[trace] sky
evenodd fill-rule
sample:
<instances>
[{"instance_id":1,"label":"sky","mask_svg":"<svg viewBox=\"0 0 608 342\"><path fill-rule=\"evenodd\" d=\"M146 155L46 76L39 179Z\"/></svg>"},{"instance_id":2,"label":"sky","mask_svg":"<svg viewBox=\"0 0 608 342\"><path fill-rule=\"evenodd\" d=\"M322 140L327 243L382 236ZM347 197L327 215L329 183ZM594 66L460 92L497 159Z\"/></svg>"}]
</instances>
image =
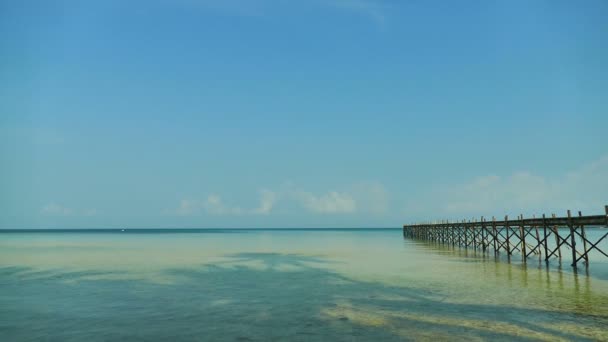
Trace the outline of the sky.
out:
<instances>
[{"instance_id":1,"label":"sky","mask_svg":"<svg viewBox=\"0 0 608 342\"><path fill-rule=\"evenodd\" d=\"M52 1L0 0L0 228L49 228L398 227L406 223L435 220L551 214L565 215L565 209L600 215L608 201L608 1L576 1L260 0Z\"/></svg>"}]
</instances>

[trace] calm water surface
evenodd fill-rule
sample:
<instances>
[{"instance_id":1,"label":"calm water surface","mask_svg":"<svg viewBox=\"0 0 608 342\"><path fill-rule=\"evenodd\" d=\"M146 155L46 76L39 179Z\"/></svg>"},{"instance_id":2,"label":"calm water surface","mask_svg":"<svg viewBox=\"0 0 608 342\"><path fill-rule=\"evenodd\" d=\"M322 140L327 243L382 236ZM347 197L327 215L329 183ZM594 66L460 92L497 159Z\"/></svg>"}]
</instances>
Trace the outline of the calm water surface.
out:
<instances>
[{"instance_id":1,"label":"calm water surface","mask_svg":"<svg viewBox=\"0 0 608 342\"><path fill-rule=\"evenodd\" d=\"M316 341L390 340L608 340L608 257L593 257L590 269L574 273L565 261L561 267L556 261L548 267L532 258L525 266L515 256L511 263L483 254L402 239L401 230L297 231L264 231L242 230L169 233L163 232L131 232L0 233L0 335L4 341L41 340L73 341L122 340Z\"/></svg>"}]
</instances>

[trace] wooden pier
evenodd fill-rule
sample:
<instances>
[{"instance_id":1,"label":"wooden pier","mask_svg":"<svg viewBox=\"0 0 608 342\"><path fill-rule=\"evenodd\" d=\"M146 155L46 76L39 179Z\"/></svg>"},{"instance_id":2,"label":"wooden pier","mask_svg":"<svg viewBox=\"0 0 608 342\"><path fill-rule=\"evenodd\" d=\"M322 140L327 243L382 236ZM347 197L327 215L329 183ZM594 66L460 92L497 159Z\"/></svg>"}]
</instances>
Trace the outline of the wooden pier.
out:
<instances>
[{"instance_id":1,"label":"wooden pier","mask_svg":"<svg viewBox=\"0 0 608 342\"><path fill-rule=\"evenodd\" d=\"M515 252L521 255L524 262L532 255L538 256L548 262L552 257L562 259L562 248L571 255L573 268L580 262L587 266L589 265L589 253L594 250L608 258L608 253L601 250L598 246L608 235L608 231L594 242L589 240L584 229L599 229L603 226L608 228L608 204L604 215L584 216L579 211L577 216L573 216L568 209L566 217L547 216L528 218L524 219L522 215L515 219L510 220L507 216L499 221L494 218L487 220L482 217L479 221L465 220L458 222L443 221L438 223L427 223L407 225L403 225L403 236L409 238L430 241L488 252L493 251L496 255L503 251L510 257ZM560 232L560 227L568 229Z\"/></svg>"}]
</instances>

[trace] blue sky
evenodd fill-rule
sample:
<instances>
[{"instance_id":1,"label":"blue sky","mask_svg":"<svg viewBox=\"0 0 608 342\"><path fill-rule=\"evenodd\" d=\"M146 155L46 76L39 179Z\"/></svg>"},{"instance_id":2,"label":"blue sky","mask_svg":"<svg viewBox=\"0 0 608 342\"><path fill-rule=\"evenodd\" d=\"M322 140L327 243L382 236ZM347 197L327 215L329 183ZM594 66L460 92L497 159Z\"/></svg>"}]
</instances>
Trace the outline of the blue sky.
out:
<instances>
[{"instance_id":1,"label":"blue sky","mask_svg":"<svg viewBox=\"0 0 608 342\"><path fill-rule=\"evenodd\" d=\"M387 227L420 220L558 212L569 208L591 214L601 213L608 202L608 82L608 3L604 1L440 1L326 0L296 1L265 0L91 1L8 1L0 5L0 228L181 227Z\"/></svg>"}]
</instances>

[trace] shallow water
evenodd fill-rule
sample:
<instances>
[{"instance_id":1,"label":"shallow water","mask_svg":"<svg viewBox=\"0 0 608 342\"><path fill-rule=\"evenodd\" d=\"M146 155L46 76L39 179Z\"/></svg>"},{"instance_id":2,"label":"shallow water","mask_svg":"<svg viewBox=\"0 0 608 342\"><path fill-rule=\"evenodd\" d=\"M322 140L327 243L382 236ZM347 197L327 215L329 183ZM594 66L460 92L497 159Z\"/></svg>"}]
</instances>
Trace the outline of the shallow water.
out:
<instances>
[{"instance_id":1,"label":"shallow water","mask_svg":"<svg viewBox=\"0 0 608 342\"><path fill-rule=\"evenodd\" d=\"M163 233L146 231L130 232L0 233L0 334L10 341L49 339L66 341L134 339L155 340L297 341L405 340L608 340L608 257L591 258L591 267L574 273L568 263L553 262L548 266L532 258L524 265L517 255L508 263L506 258L428 243L403 239L400 229L391 230L297 231L242 230Z\"/></svg>"}]
</instances>

